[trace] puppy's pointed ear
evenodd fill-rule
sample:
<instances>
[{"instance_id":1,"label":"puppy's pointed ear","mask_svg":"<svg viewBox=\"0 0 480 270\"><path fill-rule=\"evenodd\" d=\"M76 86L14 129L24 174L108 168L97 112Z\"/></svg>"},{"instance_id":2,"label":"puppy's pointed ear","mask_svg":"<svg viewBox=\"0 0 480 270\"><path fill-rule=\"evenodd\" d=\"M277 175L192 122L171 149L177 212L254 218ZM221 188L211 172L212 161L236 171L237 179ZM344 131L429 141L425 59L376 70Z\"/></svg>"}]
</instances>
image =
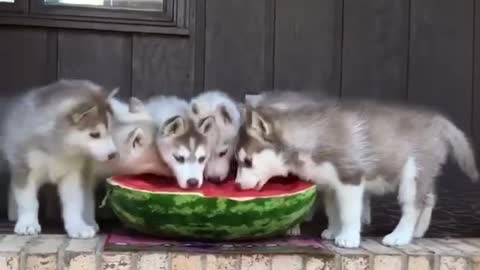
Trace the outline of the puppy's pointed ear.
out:
<instances>
[{"instance_id":1,"label":"puppy's pointed ear","mask_svg":"<svg viewBox=\"0 0 480 270\"><path fill-rule=\"evenodd\" d=\"M271 134L272 130L272 128L271 124L262 117L259 113L254 110L249 109L247 112L248 117L247 118L247 132L252 133L250 134L260 136L263 138L267 137Z\"/></svg>"},{"instance_id":2,"label":"puppy's pointed ear","mask_svg":"<svg viewBox=\"0 0 480 270\"><path fill-rule=\"evenodd\" d=\"M131 149L135 149L134 150L139 148L145 146L145 134L142 128L136 128L130 132L128 136L127 141L128 145L130 145Z\"/></svg>"},{"instance_id":3,"label":"puppy's pointed ear","mask_svg":"<svg viewBox=\"0 0 480 270\"><path fill-rule=\"evenodd\" d=\"M191 113L195 116L197 116L199 114L199 110L198 105L194 102L193 102L190 107Z\"/></svg>"},{"instance_id":4,"label":"puppy's pointed ear","mask_svg":"<svg viewBox=\"0 0 480 270\"><path fill-rule=\"evenodd\" d=\"M71 115L71 119L74 124L78 124L82 121L91 117L96 117L99 113L99 111L98 106L92 106L84 110L77 112L75 112Z\"/></svg>"},{"instance_id":5,"label":"puppy's pointed ear","mask_svg":"<svg viewBox=\"0 0 480 270\"><path fill-rule=\"evenodd\" d=\"M228 112L227 108L223 105L221 105L217 110L218 114L223 121L223 123L228 125L233 123L232 117L230 113Z\"/></svg>"},{"instance_id":6,"label":"puppy's pointed ear","mask_svg":"<svg viewBox=\"0 0 480 270\"><path fill-rule=\"evenodd\" d=\"M142 101L139 99L135 97L131 97L129 101L129 112L132 113L141 113L145 112L145 107Z\"/></svg>"},{"instance_id":7,"label":"puppy's pointed ear","mask_svg":"<svg viewBox=\"0 0 480 270\"><path fill-rule=\"evenodd\" d=\"M237 105L238 110L240 114L240 119L242 124L246 122L247 114L247 106L245 104L241 103L237 103L236 105Z\"/></svg>"},{"instance_id":8,"label":"puppy's pointed ear","mask_svg":"<svg viewBox=\"0 0 480 270\"><path fill-rule=\"evenodd\" d=\"M107 101L111 100L119 91L119 87L115 87L117 88L112 89L108 95L107 96Z\"/></svg>"},{"instance_id":9,"label":"puppy's pointed ear","mask_svg":"<svg viewBox=\"0 0 480 270\"><path fill-rule=\"evenodd\" d=\"M184 119L180 116L175 116L168 119L163 126L160 131L160 133L163 137L176 136L183 134L186 128L186 124Z\"/></svg>"},{"instance_id":10,"label":"puppy's pointed ear","mask_svg":"<svg viewBox=\"0 0 480 270\"><path fill-rule=\"evenodd\" d=\"M261 94L246 94L245 97L245 104L252 107L256 107L262 99L263 98Z\"/></svg>"},{"instance_id":11,"label":"puppy's pointed ear","mask_svg":"<svg viewBox=\"0 0 480 270\"><path fill-rule=\"evenodd\" d=\"M201 133L205 135L210 133L211 132L212 132L215 126L215 121L213 116L209 116L200 120L198 124L198 129L200 132Z\"/></svg>"}]
</instances>

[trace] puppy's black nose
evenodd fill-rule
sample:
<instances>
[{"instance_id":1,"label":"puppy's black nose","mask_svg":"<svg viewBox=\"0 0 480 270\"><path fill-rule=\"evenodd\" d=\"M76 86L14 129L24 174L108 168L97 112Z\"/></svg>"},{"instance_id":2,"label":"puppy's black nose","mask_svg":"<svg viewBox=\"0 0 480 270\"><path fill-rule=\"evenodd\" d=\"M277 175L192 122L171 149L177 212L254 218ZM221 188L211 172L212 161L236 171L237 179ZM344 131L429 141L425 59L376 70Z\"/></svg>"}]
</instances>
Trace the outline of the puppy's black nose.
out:
<instances>
[{"instance_id":1,"label":"puppy's black nose","mask_svg":"<svg viewBox=\"0 0 480 270\"><path fill-rule=\"evenodd\" d=\"M111 160L117 157L117 153L115 152L113 152L108 155L108 160Z\"/></svg>"},{"instance_id":2,"label":"puppy's black nose","mask_svg":"<svg viewBox=\"0 0 480 270\"><path fill-rule=\"evenodd\" d=\"M238 182L235 183L235 188L238 190L242 190L242 185Z\"/></svg>"},{"instance_id":3,"label":"puppy's black nose","mask_svg":"<svg viewBox=\"0 0 480 270\"><path fill-rule=\"evenodd\" d=\"M194 188L198 186L199 181L197 179L191 178L187 180L187 186L190 188Z\"/></svg>"}]
</instances>

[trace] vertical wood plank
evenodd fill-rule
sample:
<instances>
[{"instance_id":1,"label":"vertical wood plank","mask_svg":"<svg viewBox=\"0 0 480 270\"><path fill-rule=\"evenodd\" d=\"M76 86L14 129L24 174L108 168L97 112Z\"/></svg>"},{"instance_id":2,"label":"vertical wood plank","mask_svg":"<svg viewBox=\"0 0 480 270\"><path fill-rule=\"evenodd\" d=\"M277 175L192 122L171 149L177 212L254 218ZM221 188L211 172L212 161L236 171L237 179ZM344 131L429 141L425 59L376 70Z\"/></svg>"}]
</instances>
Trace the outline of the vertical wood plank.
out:
<instances>
[{"instance_id":1,"label":"vertical wood plank","mask_svg":"<svg viewBox=\"0 0 480 270\"><path fill-rule=\"evenodd\" d=\"M120 93L124 96L129 96L131 92L131 38L126 34L83 31L59 31L58 54L58 77L63 78L88 79L109 88L120 87Z\"/></svg>"},{"instance_id":2,"label":"vertical wood plank","mask_svg":"<svg viewBox=\"0 0 480 270\"><path fill-rule=\"evenodd\" d=\"M332 0L300 0L296 1L282 0L277 0L275 10L275 59L274 88L279 89L322 89L338 95L339 87L341 52L342 14L342 1Z\"/></svg>"},{"instance_id":3,"label":"vertical wood plank","mask_svg":"<svg viewBox=\"0 0 480 270\"><path fill-rule=\"evenodd\" d=\"M471 132L472 95L473 39L474 7L474 0L457 1L441 0L411 0L411 23L408 93L408 99L410 103L425 104L442 112L447 116L461 129L469 136ZM443 168L443 172L438 189L440 194L452 194L453 188L458 192L466 194L467 191L478 187L472 186L465 174L461 173L458 167L450 162ZM450 205L444 204L445 200L440 199L437 208L443 210L452 209ZM433 225L436 222L434 216Z\"/></svg>"},{"instance_id":4,"label":"vertical wood plank","mask_svg":"<svg viewBox=\"0 0 480 270\"><path fill-rule=\"evenodd\" d=\"M205 24L206 0L197 0L192 4L191 13L191 28L194 29L191 39L192 39L192 43L194 56L193 87L194 92L199 92L204 90L205 80L205 71L204 73L205 65Z\"/></svg>"},{"instance_id":5,"label":"vertical wood plank","mask_svg":"<svg viewBox=\"0 0 480 270\"><path fill-rule=\"evenodd\" d=\"M143 35L138 34L133 36L133 75L132 79L133 87L133 94L140 98L145 98L153 95L164 94L172 94L182 96L190 96L193 88L193 78L192 74L193 66L191 43L187 38L178 37Z\"/></svg>"},{"instance_id":6,"label":"vertical wood plank","mask_svg":"<svg viewBox=\"0 0 480 270\"><path fill-rule=\"evenodd\" d=\"M47 30L35 28L18 28L3 26L0 29L1 33L0 38L0 56L1 92L2 97L9 96L18 93L19 90L25 90L36 86L40 86L49 82L51 78L50 70L47 68L48 58L53 56L49 52L47 45L48 37Z\"/></svg>"},{"instance_id":7,"label":"vertical wood plank","mask_svg":"<svg viewBox=\"0 0 480 270\"><path fill-rule=\"evenodd\" d=\"M406 98L408 46L408 27L409 1L383 0L344 0L343 60L342 71L342 96L357 96L384 99L390 99L397 100Z\"/></svg>"},{"instance_id":8,"label":"vertical wood plank","mask_svg":"<svg viewBox=\"0 0 480 270\"><path fill-rule=\"evenodd\" d=\"M205 89L220 88L237 97L242 97L244 93L253 89L263 89L271 87L271 78L266 74L272 74L266 70L270 67L270 59L266 59L266 55L271 55L266 52L268 43L266 38L272 38L267 29L267 14L272 11L267 9L270 0L207 0L206 5L205 76Z\"/></svg>"},{"instance_id":9,"label":"vertical wood plank","mask_svg":"<svg viewBox=\"0 0 480 270\"><path fill-rule=\"evenodd\" d=\"M2 98L13 96L28 89L46 84L52 79L51 76L55 71L50 69L48 64L51 60L55 61L55 59L49 59L49 57L56 57L50 53L50 49L47 45L49 40L48 30L29 28L18 28L2 26L0 29L0 72L1 76L0 85L0 94ZM0 170L0 177L7 181L0 181L0 219L6 219L7 213L9 181L10 177L7 169L4 165Z\"/></svg>"},{"instance_id":10,"label":"vertical wood plank","mask_svg":"<svg viewBox=\"0 0 480 270\"><path fill-rule=\"evenodd\" d=\"M48 82L52 82L58 79L58 31L55 29L48 29L47 34L47 52L46 56L47 58L46 67Z\"/></svg>"},{"instance_id":11,"label":"vertical wood plank","mask_svg":"<svg viewBox=\"0 0 480 270\"><path fill-rule=\"evenodd\" d=\"M480 3L474 2L475 7L474 28L474 56L473 58L474 62L473 69L474 67L473 82L473 88L472 86L473 94L473 112L472 123L473 135L476 148L477 164L480 164L479 160L480 158L479 153L480 155Z\"/></svg>"},{"instance_id":12,"label":"vertical wood plank","mask_svg":"<svg viewBox=\"0 0 480 270\"><path fill-rule=\"evenodd\" d=\"M412 102L430 105L441 110L451 117L457 125L465 131L470 132L472 87L473 31L473 0L458 1L440 0L411 0L411 26L410 49L409 80L408 100Z\"/></svg>"},{"instance_id":13,"label":"vertical wood plank","mask_svg":"<svg viewBox=\"0 0 480 270\"><path fill-rule=\"evenodd\" d=\"M274 89L274 82L275 48L275 24L276 8L277 0L265 0L265 10L264 21L265 25L264 46L264 54L263 56L265 64L264 71L264 89Z\"/></svg>"}]
</instances>

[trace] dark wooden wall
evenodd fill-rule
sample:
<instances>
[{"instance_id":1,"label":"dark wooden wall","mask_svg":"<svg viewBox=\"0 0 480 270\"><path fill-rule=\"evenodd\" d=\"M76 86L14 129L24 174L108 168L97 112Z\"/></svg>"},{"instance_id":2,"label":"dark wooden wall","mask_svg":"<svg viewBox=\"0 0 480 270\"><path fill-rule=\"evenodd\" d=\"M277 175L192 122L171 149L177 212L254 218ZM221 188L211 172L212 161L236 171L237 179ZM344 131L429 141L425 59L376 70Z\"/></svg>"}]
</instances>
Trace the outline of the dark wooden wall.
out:
<instances>
[{"instance_id":1,"label":"dark wooden wall","mask_svg":"<svg viewBox=\"0 0 480 270\"><path fill-rule=\"evenodd\" d=\"M244 93L256 92L266 89L323 89L337 96L366 97L384 100L396 100L428 105L441 110L471 136L478 147L480 141L480 4L474 0L295 0L194 0L190 13L190 34L185 36L14 26L0 26L0 94L7 95L60 78L89 78L110 87L120 86L123 95L133 95L144 98L153 94L174 94L189 96L205 89L220 88L240 99ZM458 185L480 192L478 185L473 187L455 167L449 166L446 174L441 181L447 188Z\"/></svg>"},{"instance_id":2,"label":"dark wooden wall","mask_svg":"<svg viewBox=\"0 0 480 270\"><path fill-rule=\"evenodd\" d=\"M340 96L357 96L391 100L401 100L434 106L450 115L462 128L473 134L480 132L478 123L479 111L474 109L480 100L474 93L479 84L478 51L480 47L477 37L480 9L472 0L459 1L437 0L426 1L362 0L300 0L296 1L276 0L197 0L190 10L190 34L185 36L18 26L0 26L0 87L3 95L10 95L24 89L44 84L59 78L89 78L110 87L120 86L123 94L144 97L154 94L165 93L189 96L204 89L220 88L239 98L245 93L274 88L285 89L323 89Z\"/></svg>"}]
</instances>

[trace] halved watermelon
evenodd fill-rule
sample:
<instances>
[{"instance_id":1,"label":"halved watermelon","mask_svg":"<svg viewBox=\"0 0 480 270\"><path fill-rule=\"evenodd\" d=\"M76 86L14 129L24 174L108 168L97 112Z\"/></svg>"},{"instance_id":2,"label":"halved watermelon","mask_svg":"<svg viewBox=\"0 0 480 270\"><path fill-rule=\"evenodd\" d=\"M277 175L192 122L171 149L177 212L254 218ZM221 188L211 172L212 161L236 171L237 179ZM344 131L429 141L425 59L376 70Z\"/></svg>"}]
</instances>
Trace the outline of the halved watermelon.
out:
<instances>
[{"instance_id":1,"label":"halved watermelon","mask_svg":"<svg viewBox=\"0 0 480 270\"><path fill-rule=\"evenodd\" d=\"M284 179L277 178L269 181L261 191L250 190L246 191L239 191L235 189L234 180L230 179L222 184L214 184L206 182L201 189L189 190L180 189L172 179L163 178L158 176L146 175L142 176L120 176L109 178L108 183L110 191L109 201L114 212L126 226L144 233L169 237L193 239L216 240L255 239L278 235L284 233L290 228L299 223L315 201L316 189L314 185L294 178Z\"/></svg>"}]
</instances>

